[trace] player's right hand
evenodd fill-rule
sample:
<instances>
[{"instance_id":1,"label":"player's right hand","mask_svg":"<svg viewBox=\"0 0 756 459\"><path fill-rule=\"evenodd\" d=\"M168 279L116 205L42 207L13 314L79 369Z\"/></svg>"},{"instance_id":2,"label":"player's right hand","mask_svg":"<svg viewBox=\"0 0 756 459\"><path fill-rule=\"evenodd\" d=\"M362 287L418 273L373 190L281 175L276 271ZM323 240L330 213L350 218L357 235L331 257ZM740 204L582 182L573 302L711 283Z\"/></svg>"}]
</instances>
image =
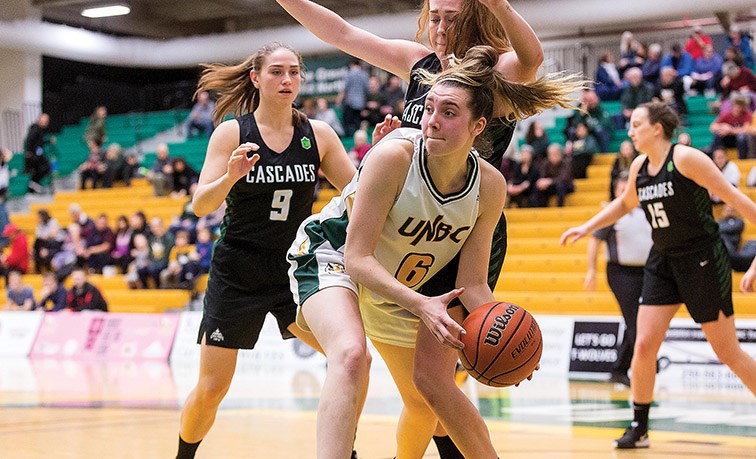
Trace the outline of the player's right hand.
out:
<instances>
[{"instance_id":1,"label":"player's right hand","mask_svg":"<svg viewBox=\"0 0 756 459\"><path fill-rule=\"evenodd\" d=\"M442 344L459 350L464 348L463 343L456 337L467 333L464 328L448 315L447 309L449 303L463 293L464 288L459 288L442 295L434 297L428 297L421 308L421 318L436 339Z\"/></svg>"},{"instance_id":2,"label":"player's right hand","mask_svg":"<svg viewBox=\"0 0 756 459\"><path fill-rule=\"evenodd\" d=\"M239 145L231 154L228 161L228 175L235 182L246 175L260 158L259 154L256 153L251 155L248 154L258 150L259 146L254 143L249 142Z\"/></svg>"},{"instance_id":3,"label":"player's right hand","mask_svg":"<svg viewBox=\"0 0 756 459\"><path fill-rule=\"evenodd\" d=\"M560 245L563 246L567 243L573 243L587 235L589 231L587 231L582 224L581 226L570 228L563 233L560 238Z\"/></svg>"}]
</instances>

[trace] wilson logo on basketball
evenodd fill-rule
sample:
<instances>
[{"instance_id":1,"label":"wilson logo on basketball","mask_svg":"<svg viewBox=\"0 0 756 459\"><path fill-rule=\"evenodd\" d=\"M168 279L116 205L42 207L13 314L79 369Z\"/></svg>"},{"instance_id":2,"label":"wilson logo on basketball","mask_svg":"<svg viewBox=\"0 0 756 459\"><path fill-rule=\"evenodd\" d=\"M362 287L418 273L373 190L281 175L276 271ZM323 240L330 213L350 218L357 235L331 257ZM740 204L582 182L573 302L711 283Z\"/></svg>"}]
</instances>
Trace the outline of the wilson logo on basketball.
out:
<instances>
[{"instance_id":1,"label":"wilson logo on basketball","mask_svg":"<svg viewBox=\"0 0 756 459\"><path fill-rule=\"evenodd\" d=\"M518 306L510 305L505 309L505 313L495 317L493 323L489 328L483 343L485 344L493 346L498 346L502 336L502 332L507 326L512 316L518 310Z\"/></svg>"}]
</instances>

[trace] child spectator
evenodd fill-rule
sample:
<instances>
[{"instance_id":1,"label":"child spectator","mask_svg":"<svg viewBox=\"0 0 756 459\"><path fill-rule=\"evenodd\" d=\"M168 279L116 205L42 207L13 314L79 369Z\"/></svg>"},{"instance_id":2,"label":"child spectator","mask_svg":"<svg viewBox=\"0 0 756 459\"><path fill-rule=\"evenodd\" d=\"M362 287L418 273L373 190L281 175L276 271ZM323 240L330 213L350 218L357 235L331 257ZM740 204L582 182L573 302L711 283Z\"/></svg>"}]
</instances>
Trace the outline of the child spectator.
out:
<instances>
[{"instance_id":1,"label":"child spectator","mask_svg":"<svg viewBox=\"0 0 756 459\"><path fill-rule=\"evenodd\" d=\"M170 288L193 289L195 276L199 273L199 258L194 245L189 244L189 232L180 229L176 234L174 246L170 250L168 267L160 272L160 284L161 288Z\"/></svg>"},{"instance_id":2,"label":"child spectator","mask_svg":"<svg viewBox=\"0 0 756 459\"><path fill-rule=\"evenodd\" d=\"M7 278L7 300L5 308L6 310L17 311L30 311L36 309L36 303L34 299L32 288L22 283L22 275L17 271L9 271Z\"/></svg>"},{"instance_id":3,"label":"child spectator","mask_svg":"<svg viewBox=\"0 0 756 459\"><path fill-rule=\"evenodd\" d=\"M362 129L355 131L353 138L354 138L354 144L353 148L348 152L349 156L352 160L356 167L360 167L359 166L362 160L371 147L372 146L368 141L368 137L366 131Z\"/></svg>"},{"instance_id":4,"label":"child spectator","mask_svg":"<svg viewBox=\"0 0 756 459\"><path fill-rule=\"evenodd\" d=\"M40 292L40 296L39 307L51 312L54 312L62 310L66 308L67 291L60 283L54 272L48 272L42 275L42 286Z\"/></svg>"},{"instance_id":5,"label":"child spectator","mask_svg":"<svg viewBox=\"0 0 756 459\"><path fill-rule=\"evenodd\" d=\"M82 269L76 269L71 273L73 284L72 288L68 292L66 300L66 308L73 311L94 310L108 311L108 305L98 288L87 281L87 273Z\"/></svg>"},{"instance_id":6,"label":"child spectator","mask_svg":"<svg viewBox=\"0 0 756 459\"><path fill-rule=\"evenodd\" d=\"M141 282L138 274L139 270L149 267L149 261L150 249L147 237L142 233L136 233L133 237L133 248L130 253L132 261L129 265L125 278L125 279L130 289L143 288L147 288Z\"/></svg>"}]
</instances>

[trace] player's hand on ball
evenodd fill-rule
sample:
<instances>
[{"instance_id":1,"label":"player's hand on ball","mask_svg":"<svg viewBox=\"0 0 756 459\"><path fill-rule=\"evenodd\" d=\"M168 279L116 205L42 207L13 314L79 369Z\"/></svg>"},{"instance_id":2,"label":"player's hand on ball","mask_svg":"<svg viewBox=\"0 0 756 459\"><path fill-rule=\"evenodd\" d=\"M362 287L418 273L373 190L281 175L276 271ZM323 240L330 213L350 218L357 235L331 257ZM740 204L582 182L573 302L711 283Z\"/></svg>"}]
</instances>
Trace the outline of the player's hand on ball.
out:
<instances>
[{"instance_id":1,"label":"player's hand on ball","mask_svg":"<svg viewBox=\"0 0 756 459\"><path fill-rule=\"evenodd\" d=\"M231 154L228 163L228 174L234 181L238 180L246 175L260 158L259 154L251 154L259 149L259 146L254 143L248 142L238 146Z\"/></svg>"},{"instance_id":2,"label":"player's hand on ball","mask_svg":"<svg viewBox=\"0 0 756 459\"><path fill-rule=\"evenodd\" d=\"M533 377L536 370L537 372L540 368L540 362L536 367L533 373L532 373L526 378L529 382ZM522 381L520 382L515 384L515 388L516 386L517 388Z\"/></svg>"},{"instance_id":3,"label":"player's hand on ball","mask_svg":"<svg viewBox=\"0 0 756 459\"><path fill-rule=\"evenodd\" d=\"M464 346L457 336L467 334L463 327L450 317L447 311L448 304L462 293L465 289L459 288L445 294L434 297L428 297L421 307L421 318L425 324L439 342L444 345L457 349L462 349Z\"/></svg>"}]
</instances>

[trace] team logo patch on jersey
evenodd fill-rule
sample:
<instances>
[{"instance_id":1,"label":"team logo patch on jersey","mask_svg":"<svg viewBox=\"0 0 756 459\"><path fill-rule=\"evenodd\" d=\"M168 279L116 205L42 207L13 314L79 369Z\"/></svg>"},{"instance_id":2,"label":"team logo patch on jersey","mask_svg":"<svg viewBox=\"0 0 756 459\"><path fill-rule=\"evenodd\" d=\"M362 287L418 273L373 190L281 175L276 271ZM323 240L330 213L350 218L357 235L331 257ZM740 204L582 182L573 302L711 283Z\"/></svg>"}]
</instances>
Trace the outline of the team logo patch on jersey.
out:
<instances>
[{"instance_id":1,"label":"team logo patch on jersey","mask_svg":"<svg viewBox=\"0 0 756 459\"><path fill-rule=\"evenodd\" d=\"M307 150L311 148L311 140L307 137L306 136L301 138L301 147Z\"/></svg>"},{"instance_id":2,"label":"team logo patch on jersey","mask_svg":"<svg viewBox=\"0 0 756 459\"><path fill-rule=\"evenodd\" d=\"M667 170L668 172L672 172L674 169L674 165L672 161L669 161L667 165Z\"/></svg>"},{"instance_id":3,"label":"team logo patch on jersey","mask_svg":"<svg viewBox=\"0 0 756 459\"><path fill-rule=\"evenodd\" d=\"M327 272L342 273L346 273L345 265L341 264L328 262L326 266L325 271Z\"/></svg>"}]
</instances>

